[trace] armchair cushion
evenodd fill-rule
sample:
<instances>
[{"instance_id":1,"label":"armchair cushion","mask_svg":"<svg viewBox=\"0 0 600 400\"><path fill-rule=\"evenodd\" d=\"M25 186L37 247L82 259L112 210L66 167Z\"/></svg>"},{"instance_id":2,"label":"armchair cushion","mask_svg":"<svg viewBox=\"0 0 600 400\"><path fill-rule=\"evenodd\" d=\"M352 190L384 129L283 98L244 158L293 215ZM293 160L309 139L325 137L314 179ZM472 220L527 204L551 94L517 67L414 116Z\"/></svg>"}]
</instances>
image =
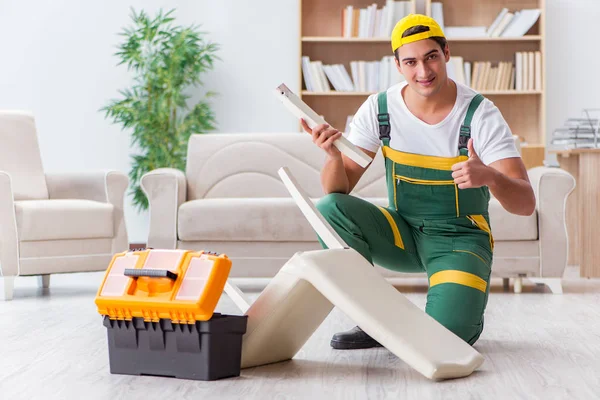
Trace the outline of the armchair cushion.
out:
<instances>
[{"instance_id":1,"label":"armchair cushion","mask_svg":"<svg viewBox=\"0 0 600 400\"><path fill-rule=\"evenodd\" d=\"M509 241L538 240L538 218L537 209L531 216L520 216L507 212L496 198L491 198L489 204L490 227L495 241Z\"/></svg>"},{"instance_id":2,"label":"armchair cushion","mask_svg":"<svg viewBox=\"0 0 600 400\"><path fill-rule=\"evenodd\" d=\"M15 201L17 228L20 241L30 241L91 238L110 238L114 237L113 214L113 204L88 200L60 199L54 200L31 200Z\"/></svg>"}]
</instances>

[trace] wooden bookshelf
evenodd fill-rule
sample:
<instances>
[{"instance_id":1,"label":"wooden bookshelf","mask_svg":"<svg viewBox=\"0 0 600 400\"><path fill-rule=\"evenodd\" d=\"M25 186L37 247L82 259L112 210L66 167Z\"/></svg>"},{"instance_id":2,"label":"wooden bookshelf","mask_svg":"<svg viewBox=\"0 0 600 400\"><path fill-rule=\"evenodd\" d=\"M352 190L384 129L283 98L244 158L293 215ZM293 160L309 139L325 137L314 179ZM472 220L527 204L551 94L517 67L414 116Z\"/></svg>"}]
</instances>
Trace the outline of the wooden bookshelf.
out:
<instances>
[{"instance_id":1,"label":"wooden bookshelf","mask_svg":"<svg viewBox=\"0 0 600 400\"><path fill-rule=\"evenodd\" d=\"M514 12L523 9L537 8L541 10L541 16L524 37L501 37L497 38L481 37L448 38L451 55L462 56L466 62L489 61L495 64L501 61L515 61L515 52L540 51L542 62L542 89L522 91L512 90L490 91L479 91L499 108L514 134L520 136L527 144L522 144L523 158L527 168L543 164L545 157L546 103L545 28L545 0L437 0L443 4L444 26L490 26L500 11L505 7ZM309 56L311 61L319 60L324 64L343 64L350 72L350 62L356 60L375 61L392 54L389 37L359 38L342 38L342 14L344 7L351 5L357 8L365 8L374 3L381 9L385 4L385 0L300 0L300 56ZM300 97L314 110L325 117L328 122L339 129L344 129L347 116L353 114L372 92L338 92L333 90L326 92L311 92L306 90L302 72L300 67ZM431 15L431 0L419 0L424 6L426 14ZM411 0L412 12L417 11L417 0Z\"/></svg>"}]
</instances>

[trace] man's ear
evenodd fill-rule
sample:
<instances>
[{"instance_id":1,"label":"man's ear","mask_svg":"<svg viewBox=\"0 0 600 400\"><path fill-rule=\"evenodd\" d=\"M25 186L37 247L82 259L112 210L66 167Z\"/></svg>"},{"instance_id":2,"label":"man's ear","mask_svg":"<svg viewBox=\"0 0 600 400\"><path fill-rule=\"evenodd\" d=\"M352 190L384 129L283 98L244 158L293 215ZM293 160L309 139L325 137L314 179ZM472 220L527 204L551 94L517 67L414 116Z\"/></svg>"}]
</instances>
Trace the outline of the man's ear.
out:
<instances>
[{"instance_id":1,"label":"man's ear","mask_svg":"<svg viewBox=\"0 0 600 400\"><path fill-rule=\"evenodd\" d=\"M394 61L398 71L399 71L400 74L403 74L401 65L400 65L397 55L394 56Z\"/></svg>"},{"instance_id":2,"label":"man's ear","mask_svg":"<svg viewBox=\"0 0 600 400\"><path fill-rule=\"evenodd\" d=\"M444 53L446 62L448 62L449 61L451 56L450 53L449 47L447 44L444 49Z\"/></svg>"}]
</instances>

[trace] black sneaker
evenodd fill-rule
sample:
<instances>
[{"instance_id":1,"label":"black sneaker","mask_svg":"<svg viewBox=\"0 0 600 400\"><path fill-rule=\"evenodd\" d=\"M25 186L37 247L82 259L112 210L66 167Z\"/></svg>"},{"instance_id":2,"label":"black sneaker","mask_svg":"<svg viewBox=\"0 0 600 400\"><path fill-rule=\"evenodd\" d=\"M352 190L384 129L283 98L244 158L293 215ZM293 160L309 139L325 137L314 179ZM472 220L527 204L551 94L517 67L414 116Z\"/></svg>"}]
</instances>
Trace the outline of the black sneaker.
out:
<instances>
[{"instance_id":1,"label":"black sneaker","mask_svg":"<svg viewBox=\"0 0 600 400\"><path fill-rule=\"evenodd\" d=\"M331 347L335 349L362 349L376 347L382 347L379 343L362 330L360 327L356 326L350 330L334 334L331 340Z\"/></svg>"}]
</instances>

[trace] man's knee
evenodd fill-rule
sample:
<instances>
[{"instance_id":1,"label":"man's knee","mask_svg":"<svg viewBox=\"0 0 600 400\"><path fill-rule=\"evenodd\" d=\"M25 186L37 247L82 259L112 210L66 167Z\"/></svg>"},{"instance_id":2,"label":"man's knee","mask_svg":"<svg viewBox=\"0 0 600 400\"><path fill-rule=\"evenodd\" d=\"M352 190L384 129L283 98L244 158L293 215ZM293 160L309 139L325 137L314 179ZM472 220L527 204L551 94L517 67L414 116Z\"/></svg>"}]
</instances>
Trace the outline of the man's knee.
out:
<instances>
[{"instance_id":1,"label":"man's knee","mask_svg":"<svg viewBox=\"0 0 600 400\"><path fill-rule=\"evenodd\" d=\"M338 193L331 193L324 196L316 203L316 207L319 211L326 219L330 216L334 215L340 212L340 203L344 202L343 198L348 195Z\"/></svg>"},{"instance_id":2,"label":"man's knee","mask_svg":"<svg viewBox=\"0 0 600 400\"><path fill-rule=\"evenodd\" d=\"M483 323L475 324L461 323L459 320L458 322L447 318L442 319L437 321L453 333L472 346L476 342L480 335L483 329Z\"/></svg>"},{"instance_id":3,"label":"man's knee","mask_svg":"<svg viewBox=\"0 0 600 400\"><path fill-rule=\"evenodd\" d=\"M472 288L461 287L460 285L449 284L447 285L437 285L431 288L428 293L428 300L426 308L427 313L442 325L469 344L474 344L477 340L483 329L483 316L485 308L486 298L486 294L478 291Z\"/></svg>"}]
</instances>

